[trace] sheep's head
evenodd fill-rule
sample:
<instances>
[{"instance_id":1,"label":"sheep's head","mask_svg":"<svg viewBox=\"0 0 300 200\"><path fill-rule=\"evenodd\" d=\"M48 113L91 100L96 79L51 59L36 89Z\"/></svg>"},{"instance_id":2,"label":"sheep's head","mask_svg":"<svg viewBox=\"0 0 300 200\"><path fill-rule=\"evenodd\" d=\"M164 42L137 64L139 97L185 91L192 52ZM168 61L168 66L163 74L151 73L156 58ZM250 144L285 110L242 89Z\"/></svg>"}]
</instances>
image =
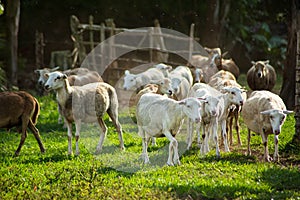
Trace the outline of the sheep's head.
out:
<instances>
[{"instance_id":1,"label":"sheep's head","mask_svg":"<svg viewBox=\"0 0 300 200\"><path fill-rule=\"evenodd\" d=\"M66 75L60 72L56 71L55 72L47 73L45 75L47 78L48 79L44 86L46 90L55 90L64 86L64 82L67 77Z\"/></svg>"},{"instance_id":2,"label":"sheep's head","mask_svg":"<svg viewBox=\"0 0 300 200\"><path fill-rule=\"evenodd\" d=\"M172 90L171 80L169 78L165 78L161 80L152 80L149 82L158 86L158 91L160 94L164 94L171 95L173 94L173 88Z\"/></svg>"},{"instance_id":3,"label":"sheep's head","mask_svg":"<svg viewBox=\"0 0 300 200\"><path fill-rule=\"evenodd\" d=\"M289 114L293 113L293 111L283 110L273 109L269 109L271 110L267 110L260 112L263 116L264 115L268 116L269 120L270 123L272 128L273 134L278 135L280 134L281 130L281 128L285 120L287 114Z\"/></svg>"},{"instance_id":4,"label":"sheep's head","mask_svg":"<svg viewBox=\"0 0 300 200\"><path fill-rule=\"evenodd\" d=\"M130 90L132 88L137 88L136 84L137 82L137 76L135 74L131 74L127 69L125 72L124 80L123 89L126 90Z\"/></svg>"},{"instance_id":5,"label":"sheep's head","mask_svg":"<svg viewBox=\"0 0 300 200\"><path fill-rule=\"evenodd\" d=\"M186 99L179 101L178 104L182 106L182 110L185 114L188 117L193 121L197 123L198 123L202 120L201 119L200 113L201 105L198 99L194 98L186 98Z\"/></svg>"},{"instance_id":6,"label":"sheep's head","mask_svg":"<svg viewBox=\"0 0 300 200\"><path fill-rule=\"evenodd\" d=\"M222 92L224 92L228 94L229 101L233 104L240 106L242 106L244 102L244 99L242 95L243 91L243 90L237 87L233 86L229 87L224 87L222 90Z\"/></svg>"},{"instance_id":7,"label":"sheep's head","mask_svg":"<svg viewBox=\"0 0 300 200\"><path fill-rule=\"evenodd\" d=\"M255 68L255 73L257 77L257 78L261 78L265 76L266 76L267 72L267 70L266 65L269 64L269 60L265 61L258 61L256 62L252 61L252 63Z\"/></svg>"}]
</instances>

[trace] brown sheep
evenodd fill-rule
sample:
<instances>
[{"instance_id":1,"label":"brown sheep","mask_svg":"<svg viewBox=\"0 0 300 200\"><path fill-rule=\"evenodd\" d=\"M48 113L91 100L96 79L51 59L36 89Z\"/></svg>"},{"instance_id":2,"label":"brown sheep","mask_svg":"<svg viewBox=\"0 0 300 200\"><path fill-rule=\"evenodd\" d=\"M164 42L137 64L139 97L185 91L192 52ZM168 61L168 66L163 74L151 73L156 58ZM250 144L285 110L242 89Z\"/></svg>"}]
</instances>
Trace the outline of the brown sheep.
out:
<instances>
[{"instance_id":1,"label":"brown sheep","mask_svg":"<svg viewBox=\"0 0 300 200\"><path fill-rule=\"evenodd\" d=\"M221 55L216 55L214 58L214 63L215 63L217 68L219 69L217 70L222 70L231 72L235 77L237 79L238 79L240 72L238 67L232 59L223 59Z\"/></svg>"},{"instance_id":2,"label":"brown sheep","mask_svg":"<svg viewBox=\"0 0 300 200\"><path fill-rule=\"evenodd\" d=\"M32 96L26 92L22 91L17 92L4 92L0 93L0 128L5 128L9 129L15 127L20 128L22 134L20 143L15 153L16 156L18 156L27 136L27 128L29 128L33 133L39 145L41 153L45 153L45 149L40 138L39 132L35 125L37 121L40 109L39 103L38 103L37 99Z\"/></svg>"},{"instance_id":3,"label":"brown sheep","mask_svg":"<svg viewBox=\"0 0 300 200\"><path fill-rule=\"evenodd\" d=\"M269 64L269 60L265 60L267 61L258 61L256 62L252 61L253 66L248 70L247 75L247 82L249 86L252 90L266 90L271 91L275 85L276 81L276 72L274 68Z\"/></svg>"}]
</instances>

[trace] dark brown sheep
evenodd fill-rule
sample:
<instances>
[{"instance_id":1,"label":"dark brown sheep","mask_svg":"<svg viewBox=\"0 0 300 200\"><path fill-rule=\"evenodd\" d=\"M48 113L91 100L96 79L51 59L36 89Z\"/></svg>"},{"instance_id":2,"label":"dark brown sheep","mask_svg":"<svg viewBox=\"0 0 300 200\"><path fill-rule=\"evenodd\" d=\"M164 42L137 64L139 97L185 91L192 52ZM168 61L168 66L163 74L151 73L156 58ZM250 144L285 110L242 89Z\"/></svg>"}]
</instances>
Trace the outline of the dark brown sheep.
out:
<instances>
[{"instance_id":1,"label":"dark brown sheep","mask_svg":"<svg viewBox=\"0 0 300 200\"><path fill-rule=\"evenodd\" d=\"M266 90L271 91L275 85L276 81L276 73L274 68L269 64L269 60L265 60L267 61L258 61L256 62L252 61L253 66L248 70L247 75L247 82L249 86L252 90Z\"/></svg>"},{"instance_id":2,"label":"dark brown sheep","mask_svg":"<svg viewBox=\"0 0 300 200\"><path fill-rule=\"evenodd\" d=\"M22 91L16 92L4 92L0 93L0 128L5 128L9 129L13 127L17 127L21 133L21 140L19 145L15 153L16 156L18 156L27 136L27 128L29 128L33 133L39 145L41 153L45 153L45 149L41 141L38 129L34 126L37 122L38 116L40 111L40 107L37 99L32 96L26 92Z\"/></svg>"}]
</instances>

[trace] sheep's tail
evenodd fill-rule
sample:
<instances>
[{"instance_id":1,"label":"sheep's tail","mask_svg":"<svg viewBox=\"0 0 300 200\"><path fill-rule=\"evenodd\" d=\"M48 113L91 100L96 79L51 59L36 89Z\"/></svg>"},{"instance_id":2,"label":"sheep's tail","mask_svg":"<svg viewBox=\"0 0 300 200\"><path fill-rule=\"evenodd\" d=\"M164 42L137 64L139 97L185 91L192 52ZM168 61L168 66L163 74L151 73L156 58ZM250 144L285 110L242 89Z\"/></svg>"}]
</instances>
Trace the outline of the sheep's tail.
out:
<instances>
[{"instance_id":1,"label":"sheep's tail","mask_svg":"<svg viewBox=\"0 0 300 200\"><path fill-rule=\"evenodd\" d=\"M33 114L31 118L33 124L35 125L37 122L38 116L40 112L40 107L39 103L36 98L32 98L34 99L34 110Z\"/></svg>"}]
</instances>

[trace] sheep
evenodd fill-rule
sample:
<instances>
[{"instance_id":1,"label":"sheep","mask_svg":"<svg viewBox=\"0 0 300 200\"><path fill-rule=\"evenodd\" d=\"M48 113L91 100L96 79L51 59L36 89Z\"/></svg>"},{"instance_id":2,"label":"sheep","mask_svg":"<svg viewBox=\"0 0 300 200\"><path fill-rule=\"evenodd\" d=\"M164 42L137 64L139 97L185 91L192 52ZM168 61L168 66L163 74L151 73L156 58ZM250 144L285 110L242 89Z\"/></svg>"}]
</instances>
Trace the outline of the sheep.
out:
<instances>
[{"instance_id":1,"label":"sheep","mask_svg":"<svg viewBox=\"0 0 300 200\"><path fill-rule=\"evenodd\" d=\"M190 88L193 84L193 77L191 71L188 67L184 66L179 66L177 67L169 73L168 77L171 79L172 83L173 95L176 100L181 100L187 97Z\"/></svg>"},{"instance_id":2,"label":"sheep","mask_svg":"<svg viewBox=\"0 0 300 200\"><path fill-rule=\"evenodd\" d=\"M72 87L73 85L77 86L81 86L89 83L98 82L103 82L103 80L99 74L95 71L90 71L89 69L85 68L77 68L73 69L65 70L63 73L67 75L69 83ZM56 71L60 68L58 67L56 67L52 69L47 68L35 70L35 74L36 72L39 76L38 82L40 86L42 86L44 89L44 86L48 78L45 75L45 74ZM59 116L58 119L58 123L60 124L62 123L61 112L59 105L58 107Z\"/></svg>"},{"instance_id":3,"label":"sheep","mask_svg":"<svg viewBox=\"0 0 300 200\"><path fill-rule=\"evenodd\" d=\"M90 123L98 122L101 130L100 133L100 139L96 149L96 153L101 152L104 139L107 133L107 128L102 118L105 113L107 112L113 123L118 133L121 150L125 149L123 139L122 128L118 120L118 101L115 89L109 84L102 82L91 83L83 86L70 86L69 82L66 75L57 71L55 72L47 73L48 80L45 84L45 88L48 90L54 90L56 93L57 101L60 106L64 118L67 124L68 132L68 153L72 155L72 122L75 122L76 131L75 135L76 139L76 155L79 155L79 147L78 142L80 134L81 122Z\"/></svg>"},{"instance_id":4,"label":"sheep","mask_svg":"<svg viewBox=\"0 0 300 200\"><path fill-rule=\"evenodd\" d=\"M216 107L216 113L211 115L205 122L209 126L208 129L211 130L214 141L216 144L216 156L220 158L220 152L218 142L218 136L217 131L219 122L221 125L221 130L225 149L226 153L230 151L228 146L227 139L226 122L229 111L229 108L232 104L240 106L244 104L243 103L242 92L240 88L234 86L230 87L225 87L222 89L222 93L209 85L204 83L197 83L192 87L191 91L196 91L199 89L203 89L207 91L203 96L205 99L205 95L209 95L217 98L219 101ZM201 153L204 154L209 151L208 142L208 138L205 132L202 135L204 141L201 147ZM196 97L201 97L200 95Z\"/></svg>"},{"instance_id":5,"label":"sheep","mask_svg":"<svg viewBox=\"0 0 300 200\"><path fill-rule=\"evenodd\" d=\"M178 152L178 143L175 136L179 130L182 123L184 117L189 117L195 122L201 122L201 117L199 113L200 103L197 99L193 98L189 98L179 101L178 101L156 94L147 93L147 94L142 95L137 105L136 114L138 129L138 135L142 138L143 150L142 156L144 159L144 163L150 163L147 151L147 146L149 137L158 137L163 136L167 137L170 141L169 150L169 154L167 163L170 167L176 164L180 165L179 157Z\"/></svg>"},{"instance_id":6,"label":"sheep","mask_svg":"<svg viewBox=\"0 0 300 200\"><path fill-rule=\"evenodd\" d=\"M163 72L158 69L154 68L149 68L149 69L141 73L137 74L131 74L127 69L125 72L123 88L124 90L128 90L133 89L137 90L137 94L139 89L148 84L152 81L150 80L160 80L164 78Z\"/></svg>"},{"instance_id":7,"label":"sheep","mask_svg":"<svg viewBox=\"0 0 300 200\"><path fill-rule=\"evenodd\" d=\"M211 120L211 118L216 117L217 109L219 103L219 99L209 94L209 92L205 87L203 88L199 88L199 85L195 84L191 89L189 93L189 97L193 97L200 98L203 100L201 106L200 114L202 119L200 124L198 125L202 126L203 130L203 134L204 136L206 131L207 133L208 126ZM193 130L193 125L191 121L192 120L188 120L188 129L187 146L187 150L191 149L192 144ZM198 138L197 141L198 145L200 145L200 127L198 126L197 125L196 130Z\"/></svg>"},{"instance_id":8,"label":"sheep","mask_svg":"<svg viewBox=\"0 0 300 200\"><path fill-rule=\"evenodd\" d=\"M267 90L271 91L274 87L276 82L276 72L274 68L269 64L269 60L265 60L267 61L258 61L256 62L252 61L253 66L248 70L247 75L247 82L249 86L253 91L256 90Z\"/></svg>"},{"instance_id":9,"label":"sheep","mask_svg":"<svg viewBox=\"0 0 300 200\"><path fill-rule=\"evenodd\" d=\"M137 104L140 98L143 94L149 93L153 93L162 95L166 95L170 96L174 93L173 92L171 84L171 80L168 78L164 78L161 80L155 80L151 81L151 83L144 86L144 88L138 92L137 96L136 94L135 104Z\"/></svg>"},{"instance_id":10,"label":"sheep","mask_svg":"<svg viewBox=\"0 0 300 200\"><path fill-rule=\"evenodd\" d=\"M235 77L237 79L238 79L240 72L238 67L232 59L223 59L221 55L216 54L212 59L214 62L214 63L218 69L219 70L223 70L231 72Z\"/></svg>"},{"instance_id":11,"label":"sheep","mask_svg":"<svg viewBox=\"0 0 300 200\"><path fill-rule=\"evenodd\" d=\"M268 146L268 134L274 134L274 138L275 150L273 157L274 161L278 161L279 159L278 149L279 135L281 131L281 128L285 120L287 114L294 112L286 110L286 107L281 98L277 95L271 92L264 90L260 91L254 91L246 101L244 105L241 113L245 123L248 129L248 140L247 151L248 155L251 155L250 143L251 137L251 131L261 135L264 148L264 160L268 162L272 161L272 159L269 155Z\"/></svg>"},{"instance_id":12,"label":"sheep","mask_svg":"<svg viewBox=\"0 0 300 200\"><path fill-rule=\"evenodd\" d=\"M204 65L208 62L210 62L210 57L211 59L213 55L218 54L216 55L221 55L221 49L219 48L212 48L204 47L205 50L208 54L208 56L198 55L193 55L191 59L191 64L194 66L199 67Z\"/></svg>"},{"instance_id":13,"label":"sheep","mask_svg":"<svg viewBox=\"0 0 300 200\"><path fill-rule=\"evenodd\" d=\"M197 67L194 71L194 74L195 78L194 79L194 83L202 83L200 82L204 83L205 82L204 79L204 74L202 69L198 68Z\"/></svg>"},{"instance_id":14,"label":"sheep","mask_svg":"<svg viewBox=\"0 0 300 200\"><path fill-rule=\"evenodd\" d=\"M38 117L40 110L40 106L36 98L24 91L18 91L16 92L4 92L0 93L0 128L5 128L9 129L13 127L17 127L22 134L20 142L18 147L15 152L15 156L18 156L24 143L27 136L27 127L31 130L35 137L38 143L41 152L44 153L45 149L43 144L40 138L39 132L35 125L37 123Z\"/></svg>"},{"instance_id":15,"label":"sheep","mask_svg":"<svg viewBox=\"0 0 300 200\"><path fill-rule=\"evenodd\" d=\"M211 78L208 84L216 89L220 91L225 87L229 86L233 86L237 87L241 89L243 93L242 94L243 100L245 101L247 97L247 95L245 91L241 85L237 83L235 76L230 72L228 71L221 70L211 77ZM229 133L229 144L233 146L233 138L232 131L233 119L235 119L235 127L237 135L238 143L239 147L240 145L241 147L242 143L240 136L239 127L239 117L241 109L241 106L236 105L232 105L229 109L229 113L227 119L227 123L226 128Z\"/></svg>"}]
</instances>

